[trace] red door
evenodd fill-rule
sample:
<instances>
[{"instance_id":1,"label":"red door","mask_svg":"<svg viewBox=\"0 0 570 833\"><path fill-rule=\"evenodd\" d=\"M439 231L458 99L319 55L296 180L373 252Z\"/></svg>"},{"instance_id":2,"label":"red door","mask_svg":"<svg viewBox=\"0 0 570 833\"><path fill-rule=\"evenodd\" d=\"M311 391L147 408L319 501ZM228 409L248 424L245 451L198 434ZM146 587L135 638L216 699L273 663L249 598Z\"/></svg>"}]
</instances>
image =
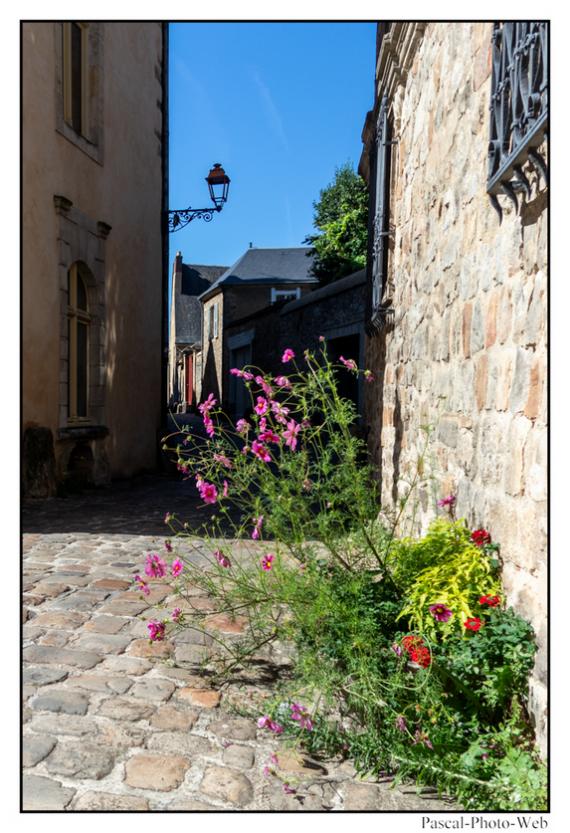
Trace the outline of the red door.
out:
<instances>
[{"instance_id":1,"label":"red door","mask_svg":"<svg viewBox=\"0 0 570 833\"><path fill-rule=\"evenodd\" d=\"M192 405L193 399L193 358L192 354L186 354L185 359L185 367L186 389L186 402L188 405Z\"/></svg>"}]
</instances>

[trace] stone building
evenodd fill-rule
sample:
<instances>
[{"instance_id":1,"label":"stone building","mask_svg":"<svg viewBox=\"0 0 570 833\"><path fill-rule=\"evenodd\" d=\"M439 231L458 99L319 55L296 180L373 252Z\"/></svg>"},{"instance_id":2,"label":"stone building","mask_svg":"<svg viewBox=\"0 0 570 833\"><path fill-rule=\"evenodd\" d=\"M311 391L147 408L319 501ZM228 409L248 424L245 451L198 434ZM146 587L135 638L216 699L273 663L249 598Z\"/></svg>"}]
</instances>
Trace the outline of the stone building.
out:
<instances>
[{"instance_id":1,"label":"stone building","mask_svg":"<svg viewBox=\"0 0 570 833\"><path fill-rule=\"evenodd\" d=\"M229 372L231 367L241 367L252 362L252 347L256 334L255 326L250 326L236 334L230 334L229 329L238 322L283 301L300 298L317 286L319 281L310 274L312 263L311 249L306 247L290 248L249 248L230 268L201 295L203 323L202 368L202 396L213 393L227 411L234 414L243 412L249 404L243 388ZM274 349L276 345L275 331L267 341L263 340L263 350Z\"/></svg>"},{"instance_id":2,"label":"stone building","mask_svg":"<svg viewBox=\"0 0 570 833\"><path fill-rule=\"evenodd\" d=\"M202 309L199 295L204 292L227 270L228 266L209 266L184 264L181 252L177 252L173 267L171 305L169 331L168 395L169 409L178 412L187 412L200 399L201 390Z\"/></svg>"},{"instance_id":3,"label":"stone building","mask_svg":"<svg viewBox=\"0 0 570 833\"><path fill-rule=\"evenodd\" d=\"M155 467L161 400L161 351L166 338L167 236L161 214L167 207L167 24L152 22L26 22L22 23L23 181L23 471L25 492L32 495L52 495L59 484L73 481L103 483L114 477L124 477Z\"/></svg>"},{"instance_id":4,"label":"stone building","mask_svg":"<svg viewBox=\"0 0 570 833\"><path fill-rule=\"evenodd\" d=\"M430 453L433 489L419 490L422 526L436 513L436 498L452 493L457 496L456 513L474 527L484 526L500 544L508 602L533 623L540 646L530 692L530 704L542 750L546 745L547 622L547 311L548 193L546 183L547 80L548 76L548 23L379 23L377 45L376 101L363 129L364 150L359 169L372 186L366 362L379 381L366 389L371 452L380 470L383 507L395 506L402 492L401 477L415 465L422 443L422 425L433 425Z\"/></svg>"}]
</instances>

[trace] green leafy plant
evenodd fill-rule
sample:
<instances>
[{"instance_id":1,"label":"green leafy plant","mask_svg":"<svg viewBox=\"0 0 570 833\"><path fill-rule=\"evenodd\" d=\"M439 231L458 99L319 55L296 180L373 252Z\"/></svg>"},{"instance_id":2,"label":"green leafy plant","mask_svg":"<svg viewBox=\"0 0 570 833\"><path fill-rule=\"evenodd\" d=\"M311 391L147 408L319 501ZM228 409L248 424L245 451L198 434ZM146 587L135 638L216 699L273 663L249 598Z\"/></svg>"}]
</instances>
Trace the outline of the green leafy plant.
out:
<instances>
[{"instance_id":1,"label":"green leafy plant","mask_svg":"<svg viewBox=\"0 0 570 833\"><path fill-rule=\"evenodd\" d=\"M477 601L483 594L496 595L500 590L500 580L486 553L470 540L470 532L463 520L454 522L439 517L432 522L425 536L418 540L405 539L394 542L389 554L388 562L399 585L405 587L405 603L400 615L409 619L411 627L419 631L434 635L436 631L436 622L429 611L430 606L440 603L448 607L453 614L441 636L453 630L463 632L463 623L474 615Z\"/></svg>"},{"instance_id":2,"label":"green leafy plant","mask_svg":"<svg viewBox=\"0 0 570 833\"><path fill-rule=\"evenodd\" d=\"M170 573L181 602L167 618L148 622L150 640L161 641L171 632L188 627L210 634L220 652L206 661L210 671L220 676L246 672L251 663L268 662L268 652L290 644L292 666L276 685L276 698L258 718L260 729L282 735L314 754L350 756L360 773L385 774L437 787L441 794L452 794L467 809L543 809L546 800L544 770L536 754L524 706L535 647L531 626L504 605L498 570L498 548L486 530L469 531L464 522L440 517L421 538L398 538L397 531L408 500L424 476L423 451L391 527L380 521L372 468L366 464L366 448L353 432L355 406L338 396L338 373L370 374L345 357L333 365L323 344L319 354L306 353L298 363L290 349L282 355L288 376L268 377L253 367L232 370L251 391L253 416L232 424L211 395L200 407L208 440L187 435L175 446L180 471L193 478L203 503L204 521L195 531L170 514L166 519L173 534L168 548L182 546L170 565L156 552L147 557L145 575L160 578ZM243 625L238 636L225 640L215 626L221 614ZM295 789L279 770L277 759L266 769L290 791ZM194 603L196 590L210 597L207 609ZM142 593L148 592L148 580L136 577Z\"/></svg>"}]
</instances>

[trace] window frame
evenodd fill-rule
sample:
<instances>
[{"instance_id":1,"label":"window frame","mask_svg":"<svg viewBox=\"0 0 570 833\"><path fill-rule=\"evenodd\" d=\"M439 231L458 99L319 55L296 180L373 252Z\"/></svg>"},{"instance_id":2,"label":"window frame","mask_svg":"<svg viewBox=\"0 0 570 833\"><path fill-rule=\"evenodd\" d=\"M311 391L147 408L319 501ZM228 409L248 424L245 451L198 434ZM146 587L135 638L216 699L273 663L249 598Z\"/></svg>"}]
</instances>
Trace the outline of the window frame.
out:
<instances>
[{"instance_id":1,"label":"window frame","mask_svg":"<svg viewBox=\"0 0 570 833\"><path fill-rule=\"evenodd\" d=\"M89 57L89 24L77 21L68 21L63 23L63 90L64 120L69 127L76 133L89 141L89 98L88 79ZM81 35L80 98L80 124L79 131L73 121L73 66L72 43L72 28L75 24L80 29Z\"/></svg>"},{"instance_id":2,"label":"window frame","mask_svg":"<svg viewBox=\"0 0 570 833\"><path fill-rule=\"evenodd\" d=\"M367 264L368 280L366 327L368 335L372 336L385 326L390 307L385 298L388 275L388 263L390 228L390 202L392 159L392 147L395 143L392 138L392 124L389 112L389 99L385 93L381 98L377 117L370 175L369 232L369 240Z\"/></svg>"},{"instance_id":3,"label":"window frame","mask_svg":"<svg viewBox=\"0 0 570 833\"><path fill-rule=\"evenodd\" d=\"M280 289L273 287L271 287L270 302L272 304L276 303L279 299L289 298L293 296L292 300L298 300L301 296L301 287L295 287L295 289Z\"/></svg>"},{"instance_id":4,"label":"window frame","mask_svg":"<svg viewBox=\"0 0 570 833\"><path fill-rule=\"evenodd\" d=\"M86 424L91 422L90 411L90 341L92 316L89 310L89 288L80 263L74 262L68 270L68 302L67 306L68 338L68 424ZM86 414L82 415L78 414L78 358L77 354L78 338L77 333L79 324L86 325L85 387ZM79 280L83 286L86 300L86 309L77 307L77 291Z\"/></svg>"}]
</instances>

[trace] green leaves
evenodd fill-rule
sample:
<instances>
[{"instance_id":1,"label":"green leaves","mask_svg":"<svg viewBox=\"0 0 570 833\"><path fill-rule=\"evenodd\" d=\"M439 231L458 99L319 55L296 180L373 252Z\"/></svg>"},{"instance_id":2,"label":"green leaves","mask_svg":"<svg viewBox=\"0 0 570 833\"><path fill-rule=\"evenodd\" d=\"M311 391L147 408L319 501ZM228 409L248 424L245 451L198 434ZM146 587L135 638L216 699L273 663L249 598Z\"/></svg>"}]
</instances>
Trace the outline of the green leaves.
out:
<instances>
[{"instance_id":1,"label":"green leaves","mask_svg":"<svg viewBox=\"0 0 570 833\"><path fill-rule=\"evenodd\" d=\"M320 192L320 199L314 203L314 225L320 233L315 235L309 235L304 242L313 246L316 253L313 272L323 284L336 280L366 266L368 215L368 194L365 182L354 170L351 164L347 163L336 170L334 181Z\"/></svg>"}]
</instances>

